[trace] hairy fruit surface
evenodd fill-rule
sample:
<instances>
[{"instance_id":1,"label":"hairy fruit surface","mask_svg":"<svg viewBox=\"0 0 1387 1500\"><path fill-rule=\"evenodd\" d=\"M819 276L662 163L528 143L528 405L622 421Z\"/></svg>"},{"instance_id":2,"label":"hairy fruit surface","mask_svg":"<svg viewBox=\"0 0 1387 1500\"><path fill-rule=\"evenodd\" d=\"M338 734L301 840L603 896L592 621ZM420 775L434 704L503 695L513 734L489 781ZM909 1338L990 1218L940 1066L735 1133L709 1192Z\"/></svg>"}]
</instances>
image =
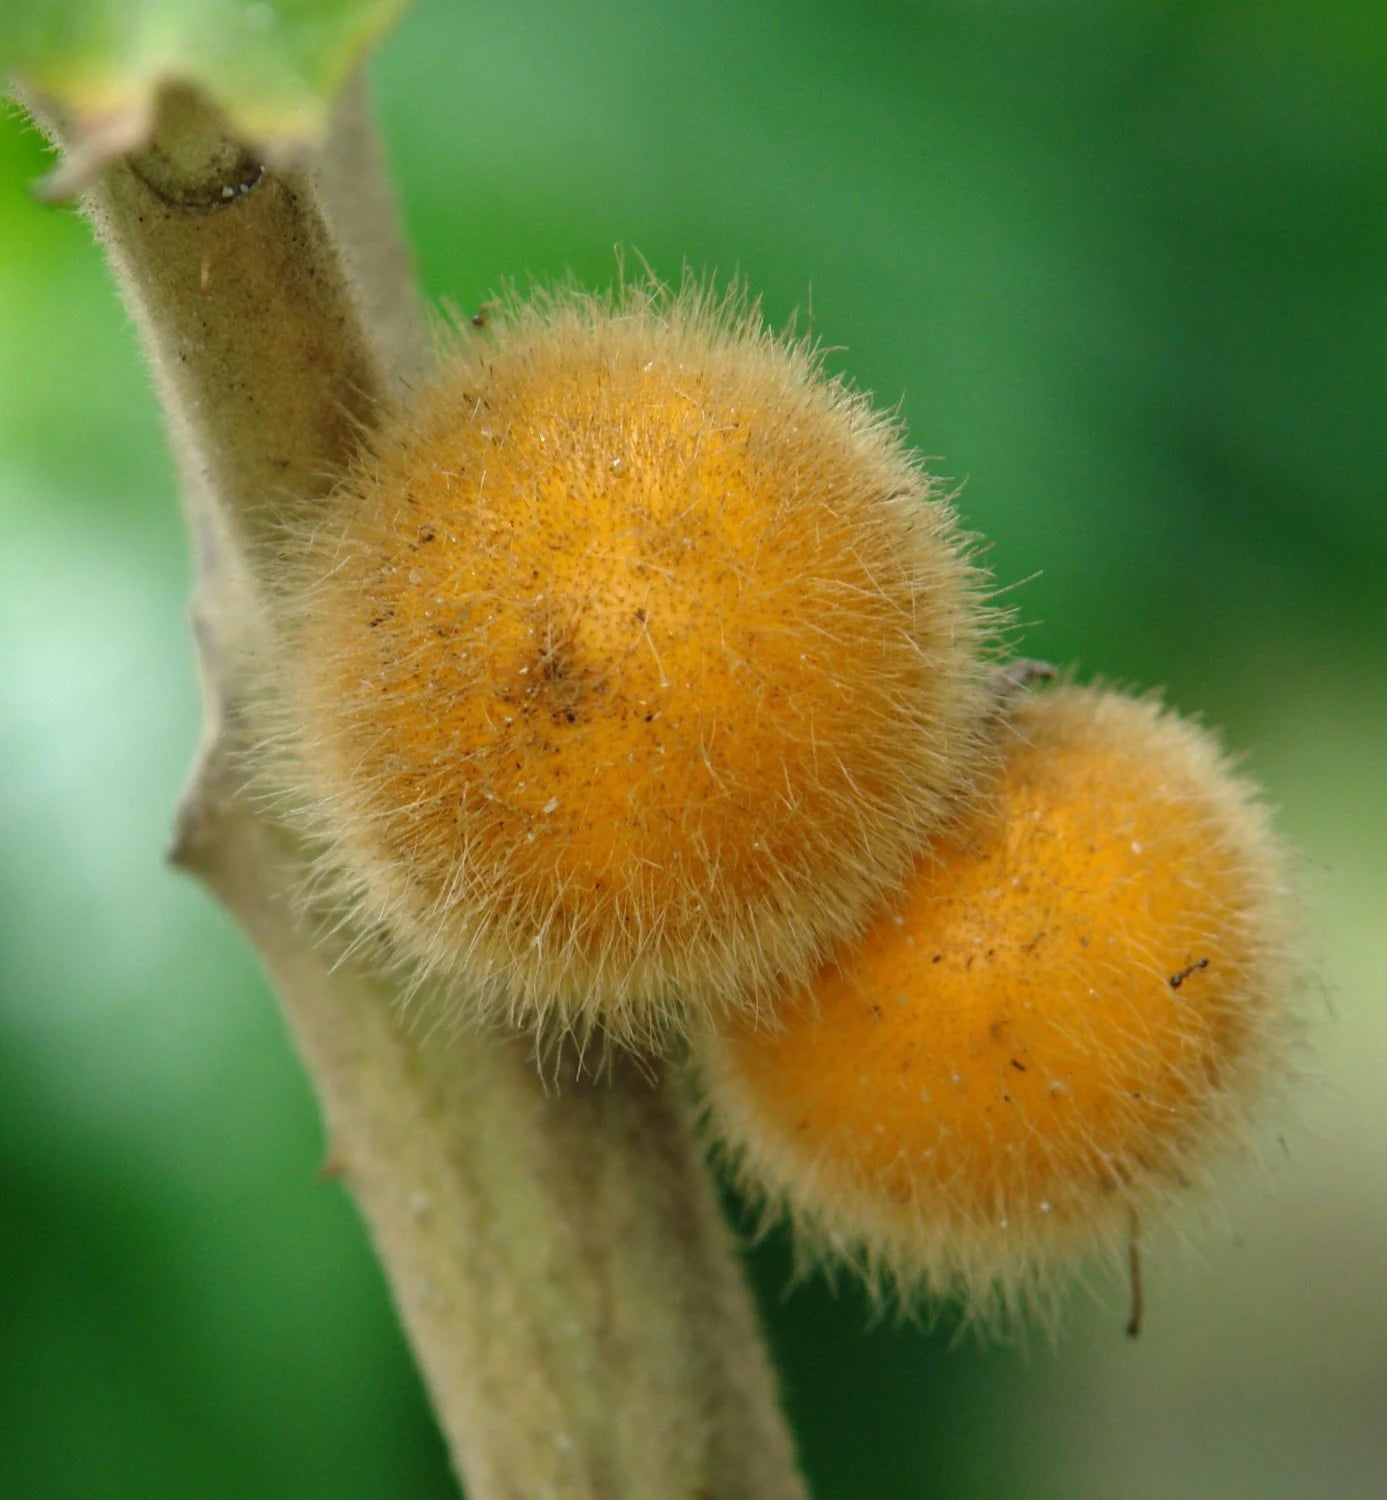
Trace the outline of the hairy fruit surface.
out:
<instances>
[{"instance_id":1,"label":"hairy fruit surface","mask_svg":"<svg viewBox=\"0 0 1387 1500\"><path fill-rule=\"evenodd\" d=\"M1146 699L1065 687L1017 706L1002 770L991 797L919 862L901 904L877 917L864 942L824 969L770 1027L731 1017L709 1038L704 1069L715 1125L753 1189L789 1211L811 1249L834 1249L902 1288L963 1295L983 1316L1044 1291L1054 1269L1127 1238L1133 1220L1201 1171L1210 1147L1243 1121L1251 1083L1274 1057L1286 999L1285 906L1278 849L1253 788L1233 775L1208 733Z\"/></svg>"},{"instance_id":2,"label":"hairy fruit surface","mask_svg":"<svg viewBox=\"0 0 1387 1500\"><path fill-rule=\"evenodd\" d=\"M435 379L385 429L315 528L296 536L277 586L282 620L274 698L287 753L278 773L322 847L320 871L355 919L422 975L443 975L478 1012L644 1042L667 1034L693 1010L757 1004L786 982L803 982L837 941L858 934L978 768L986 607L951 515L890 422L821 371L807 347L771 336L739 301L638 290L608 300L561 293L511 310L444 358Z\"/></svg>"}]
</instances>

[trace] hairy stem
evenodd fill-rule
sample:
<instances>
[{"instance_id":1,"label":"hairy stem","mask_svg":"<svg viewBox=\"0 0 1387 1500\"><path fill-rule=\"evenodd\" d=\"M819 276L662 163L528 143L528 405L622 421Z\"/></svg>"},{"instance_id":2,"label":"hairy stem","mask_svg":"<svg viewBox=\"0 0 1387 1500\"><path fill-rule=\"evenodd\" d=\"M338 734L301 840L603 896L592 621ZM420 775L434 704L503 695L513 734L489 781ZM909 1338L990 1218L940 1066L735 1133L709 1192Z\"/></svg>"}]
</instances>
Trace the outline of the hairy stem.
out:
<instances>
[{"instance_id":1,"label":"hairy stem","mask_svg":"<svg viewBox=\"0 0 1387 1500\"><path fill-rule=\"evenodd\" d=\"M197 96L176 90L162 98L152 142L106 167L88 195L88 209L144 334L184 470L199 575L194 613L208 706L203 751L180 811L173 858L202 878L241 922L263 957L325 1111L332 1154L367 1220L462 1478L474 1500L550 1496L589 1500L799 1500L804 1492L747 1291L683 1106L677 1079L616 1067L612 1077L547 1093L521 1040L406 1027L387 990L347 962L334 964L283 894L301 875L300 851L243 793L237 664L261 614L256 570L284 513L321 503L380 409L425 363L416 300L393 223L378 150L358 94L345 102L321 159L297 169L270 168L245 151Z\"/></svg>"}]
</instances>

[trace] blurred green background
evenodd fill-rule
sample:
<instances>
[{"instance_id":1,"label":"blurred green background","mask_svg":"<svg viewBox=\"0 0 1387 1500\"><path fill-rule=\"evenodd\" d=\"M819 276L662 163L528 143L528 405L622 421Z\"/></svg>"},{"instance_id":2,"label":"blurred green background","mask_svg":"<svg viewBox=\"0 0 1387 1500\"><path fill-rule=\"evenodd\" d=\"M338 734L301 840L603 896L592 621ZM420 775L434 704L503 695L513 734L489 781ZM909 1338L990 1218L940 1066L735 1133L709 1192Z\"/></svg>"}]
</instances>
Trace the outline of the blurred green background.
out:
<instances>
[{"instance_id":1,"label":"blurred green background","mask_svg":"<svg viewBox=\"0 0 1387 1500\"><path fill-rule=\"evenodd\" d=\"M962 486L961 507L1029 625L1026 651L1126 682L1162 685L1246 750L1298 849L1318 978L1305 997L1312 1075L1264 1131L1266 1171L1235 1170L1218 1202L1183 1218L1149 1266L1147 1333L1130 1345L1121 1287L1073 1297L1061 1345L978 1349L944 1318L932 1333L875 1324L851 1288L792 1287L783 1243L759 1246L752 1264L817 1500L942 1496L1375 1497L1387 1468L1387 1318L1381 1284L1387 1257L1387 606L1387 14L1358 2L998 0L629 5L424 1L380 54L376 94L425 288L469 309L509 277L610 282L619 245L675 278L683 265L746 277L777 322L798 309L856 381L902 407L915 443ZM198 711L183 609L188 574L171 463L131 329L80 219L30 200L42 144L14 113L0 130L0 1487L4 1497L446 1496L446 1462L354 1215L339 1186L321 1183L316 1112L251 955L202 893L160 864L171 808L195 743Z\"/></svg>"}]
</instances>

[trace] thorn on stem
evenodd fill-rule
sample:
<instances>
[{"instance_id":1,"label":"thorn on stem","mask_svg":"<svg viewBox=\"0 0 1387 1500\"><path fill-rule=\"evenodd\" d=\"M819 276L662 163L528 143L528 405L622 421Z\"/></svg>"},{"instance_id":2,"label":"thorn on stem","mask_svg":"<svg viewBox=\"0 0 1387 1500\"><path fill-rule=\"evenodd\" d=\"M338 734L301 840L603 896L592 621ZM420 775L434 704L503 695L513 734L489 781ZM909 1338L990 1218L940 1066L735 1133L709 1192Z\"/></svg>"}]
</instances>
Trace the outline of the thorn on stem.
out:
<instances>
[{"instance_id":1,"label":"thorn on stem","mask_svg":"<svg viewBox=\"0 0 1387 1500\"><path fill-rule=\"evenodd\" d=\"M1139 1235L1140 1229L1137 1213L1133 1208L1130 1218L1128 1258L1130 1293L1130 1316L1125 1331L1128 1338L1135 1339L1140 1335L1144 1316L1144 1293Z\"/></svg>"}]
</instances>

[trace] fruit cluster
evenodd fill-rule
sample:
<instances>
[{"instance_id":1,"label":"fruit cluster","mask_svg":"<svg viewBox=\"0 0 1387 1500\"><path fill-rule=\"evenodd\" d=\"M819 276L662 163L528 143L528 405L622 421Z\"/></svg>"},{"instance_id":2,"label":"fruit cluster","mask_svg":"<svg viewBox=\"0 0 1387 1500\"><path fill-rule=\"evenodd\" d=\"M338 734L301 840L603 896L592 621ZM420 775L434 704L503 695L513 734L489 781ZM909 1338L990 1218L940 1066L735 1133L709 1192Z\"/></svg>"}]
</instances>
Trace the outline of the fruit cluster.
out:
<instances>
[{"instance_id":1,"label":"fruit cluster","mask_svg":"<svg viewBox=\"0 0 1387 1500\"><path fill-rule=\"evenodd\" d=\"M1287 991L1282 856L1255 790L1232 772L1208 733L1145 699L1068 685L1035 694L997 661L1002 617L951 510L889 419L821 369L809 346L769 334L743 299L643 288L605 298L553 293L467 332L313 520L288 534L272 585L274 636L262 667L269 774L318 852L316 890L413 981L446 989L458 1011L478 1019L649 1050L688 1046L715 1134L751 1189L788 1213L808 1245L844 1254L875 1277L969 1295L979 1307L1014 1301L1199 1173L1210 1148L1242 1121L1255 1082L1275 1062Z\"/></svg>"}]
</instances>

